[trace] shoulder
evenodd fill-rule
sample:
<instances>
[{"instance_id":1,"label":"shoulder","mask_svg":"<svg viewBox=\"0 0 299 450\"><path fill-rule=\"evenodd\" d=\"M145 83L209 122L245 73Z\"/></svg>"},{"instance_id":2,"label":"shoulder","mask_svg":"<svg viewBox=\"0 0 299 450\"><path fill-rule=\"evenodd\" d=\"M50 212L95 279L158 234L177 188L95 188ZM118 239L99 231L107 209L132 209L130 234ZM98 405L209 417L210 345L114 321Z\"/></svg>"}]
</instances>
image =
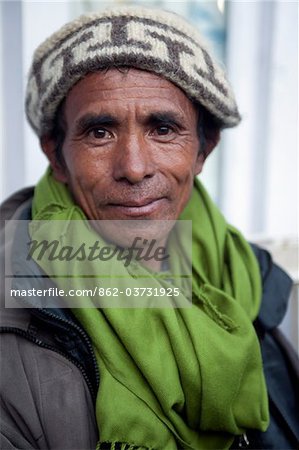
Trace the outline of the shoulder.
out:
<instances>
[{"instance_id":1,"label":"shoulder","mask_svg":"<svg viewBox=\"0 0 299 450\"><path fill-rule=\"evenodd\" d=\"M270 425L266 432L249 432L248 439L251 444L250 448L270 448L277 449L286 448L290 449L296 448L299 443L299 414L298 407L299 363L298 356L282 333L279 328L287 309L293 282L286 272L274 263L269 252L252 244L253 250L259 263L263 287L262 302L258 317L254 324L259 337L264 371L268 392L270 412Z\"/></svg>"},{"instance_id":2,"label":"shoulder","mask_svg":"<svg viewBox=\"0 0 299 450\"><path fill-rule=\"evenodd\" d=\"M62 355L49 349L37 345L19 334L13 332L1 334L1 354L4 361L1 371L1 421L2 439L6 439L15 446L20 442L27 442L27 447L12 447L17 448L71 448L70 444L82 446L82 448L92 448L96 442L96 431L92 399L79 369ZM26 417L26 427L23 421Z\"/></svg>"},{"instance_id":3,"label":"shoulder","mask_svg":"<svg viewBox=\"0 0 299 450\"><path fill-rule=\"evenodd\" d=\"M96 448L97 430L95 422L93 399L81 370L74 359L69 358L67 352L62 350L54 339L59 338L57 325L50 328L50 324L45 320L37 324L36 318L30 308L9 307L5 308L4 301L7 296L4 290L5 280L4 262L12 261L12 250L14 239L4 239L5 220L22 219L30 219L33 189L29 188L17 193L4 202L1 208L2 229L1 234L1 277L3 281L1 292L1 314L0 318L1 338L1 359L6 362L1 366L1 410L0 414L1 422L1 432L0 447L9 449L22 448ZM65 346L69 343L65 340Z\"/></svg>"},{"instance_id":4,"label":"shoulder","mask_svg":"<svg viewBox=\"0 0 299 450\"><path fill-rule=\"evenodd\" d=\"M0 216L3 221L12 219L20 207L24 207L29 201L31 203L34 191L34 187L28 187L23 189L16 192L6 199L0 206Z\"/></svg>"}]
</instances>

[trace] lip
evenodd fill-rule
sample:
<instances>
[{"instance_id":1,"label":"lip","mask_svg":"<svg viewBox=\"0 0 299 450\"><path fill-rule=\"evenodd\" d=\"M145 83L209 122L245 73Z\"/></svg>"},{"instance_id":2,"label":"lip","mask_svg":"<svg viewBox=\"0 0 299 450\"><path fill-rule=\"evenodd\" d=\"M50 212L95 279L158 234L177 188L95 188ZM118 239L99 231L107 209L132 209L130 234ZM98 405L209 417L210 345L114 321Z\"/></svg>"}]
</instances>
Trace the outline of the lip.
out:
<instances>
[{"instance_id":1,"label":"lip","mask_svg":"<svg viewBox=\"0 0 299 450\"><path fill-rule=\"evenodd\" d=\"M115 203L107 205L120 215L123 215L129 217L133 217L148 216L154 213L162 207L165 200L165 198L160 198L156 199L147 199L136 201L126 201L120 204Z\"/></svg>"}]
</instances>

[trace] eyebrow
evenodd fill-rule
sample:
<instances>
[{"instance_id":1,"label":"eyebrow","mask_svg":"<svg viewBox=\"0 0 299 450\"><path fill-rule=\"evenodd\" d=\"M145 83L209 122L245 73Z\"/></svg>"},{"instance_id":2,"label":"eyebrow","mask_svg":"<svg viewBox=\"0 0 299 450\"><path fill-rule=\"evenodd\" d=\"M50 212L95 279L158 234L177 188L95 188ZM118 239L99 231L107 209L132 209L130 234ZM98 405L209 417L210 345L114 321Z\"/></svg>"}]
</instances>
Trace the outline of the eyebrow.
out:
<instances>
[{"instance_id":1,"label":"eyebrow","mask_svg":"<svg viewBox=\"0 0 299 450\"><path fill-rule=\"evenodd\" d=\"M76 123L75 127L77 134L80 134L91 128L103 126L116 126L120 125L120 120L113 116L109 114L98 114L88 113L80 118ZM157 111L149 114L143 121L145 125L156 126L154 125L163 124L173 125L179 127L180 127L184 117L180 114L172 111L162 111L164 112Z\"/></svg>"},{"instance_id":2,"label":"eyebrow","mask_svg":"<svg viewBox=\"0 0 299 450\"><path fill-rule=\"evenodd\" d=\"M75 125L78 134L79 134L91 128L99 126L112 126L119 125L119 121L114 117L112 115L106 114L86 114L77 121Z\"/></svg>"},{"instance_id":3,"label":"eyebrow","mask_svg":"<svg viewBox=\"0 0 299 450\"><path fill-rule=\"evenodd\" d=\"M168 124L178 126L183 122L183 118L181 114L171 111L166 111L164 112L156 112L152 113L146 118L145 122L150 125L164 124Z\"/></svg>"}]
</instances>

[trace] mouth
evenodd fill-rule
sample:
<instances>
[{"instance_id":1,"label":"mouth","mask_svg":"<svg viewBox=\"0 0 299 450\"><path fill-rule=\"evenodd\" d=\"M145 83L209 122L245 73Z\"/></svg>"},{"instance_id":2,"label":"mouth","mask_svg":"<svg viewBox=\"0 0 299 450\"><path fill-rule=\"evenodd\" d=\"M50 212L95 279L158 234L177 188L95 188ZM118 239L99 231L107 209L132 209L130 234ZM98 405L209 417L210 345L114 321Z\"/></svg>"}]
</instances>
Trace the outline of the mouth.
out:
<instances>
[{"instance_id":1,"label":"mouth","mask_svg":"<svg viewBox=\"0 0 299 450\"><path fill-rule=\"evenodd\" d=\"M162 208L164 203L166 199L164 198L157 198L143 199L136 201L137 200L127 201L123 201L120 203L111 203L106 206L113 209L117 215L129 217L142 217L149 216L157 212L161 208Z\"/></svg>"}]
</instances>

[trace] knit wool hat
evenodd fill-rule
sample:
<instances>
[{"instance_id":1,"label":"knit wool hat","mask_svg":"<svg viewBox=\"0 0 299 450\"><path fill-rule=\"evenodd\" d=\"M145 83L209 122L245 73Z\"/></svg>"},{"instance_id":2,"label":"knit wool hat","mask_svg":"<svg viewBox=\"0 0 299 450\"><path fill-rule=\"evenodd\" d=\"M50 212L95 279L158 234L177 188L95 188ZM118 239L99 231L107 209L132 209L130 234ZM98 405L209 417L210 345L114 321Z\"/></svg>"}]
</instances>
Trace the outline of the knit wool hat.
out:
<instances>
[{"instance_id":1,"label":"knit wool hat","mask_svg":"<svg viewBox=\"0 0 299 450\"><path fill-rule=\"evenodd\" d=\"M26 112L28 120L39 137L52 131L54 118L59 105L73 85L88 73L107 68L125 66L145 70L162 76L182 89L189 98L197 101L207 109L219 122L220 127L232 127L239 123L240 117L233 93L222 69L212 57L203 38L195 28L178 15L166 11L141 7L117 7L102 12L85 15L65 25L38 47L34 54L32 65L30 70L26 96Z\"/></svg>"}]
</instances>

